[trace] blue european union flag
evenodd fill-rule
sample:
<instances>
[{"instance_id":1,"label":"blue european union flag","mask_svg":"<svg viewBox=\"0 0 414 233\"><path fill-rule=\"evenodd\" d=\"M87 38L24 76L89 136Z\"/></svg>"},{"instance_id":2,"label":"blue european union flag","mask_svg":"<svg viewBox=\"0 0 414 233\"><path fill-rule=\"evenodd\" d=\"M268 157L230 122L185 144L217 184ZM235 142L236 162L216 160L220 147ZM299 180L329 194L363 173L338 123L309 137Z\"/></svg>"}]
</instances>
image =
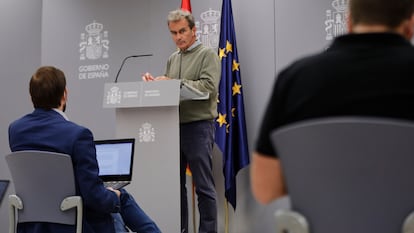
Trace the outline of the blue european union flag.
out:
<instances>
[{"instance_id":1,"label":"blue european union flag","mask_svg":"<svg viewBox=\"0 0 414 233\"><path fill-rule=\"evenodd\" d=\"M219 51L218 51L221 62L221 79L219 87L218 113L219 115L216 121L216 143L223 154L223 170L225 182L225 196L228 202L230 202L234 209L236 208L236 176L238 171L249 164L249 154L245 121L243 95L243 90L240 75L240 66L238 58L233 18L232 11L231 0L223 0L221 16Z\"/></svg>"}]
</instances>

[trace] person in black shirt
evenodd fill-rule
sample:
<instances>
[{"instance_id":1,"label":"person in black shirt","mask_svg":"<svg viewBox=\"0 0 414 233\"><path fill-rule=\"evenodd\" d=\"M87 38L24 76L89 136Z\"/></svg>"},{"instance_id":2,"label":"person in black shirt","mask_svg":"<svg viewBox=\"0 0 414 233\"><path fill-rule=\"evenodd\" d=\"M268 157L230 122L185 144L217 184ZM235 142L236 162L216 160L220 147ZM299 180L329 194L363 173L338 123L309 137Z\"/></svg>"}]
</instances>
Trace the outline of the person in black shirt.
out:
<instances>
[{"instance_id":1,"label":"person in black shirt","mask_svg":"<svg viewBox=\"0 0 414 233\"><path fill-rule=\"evenodd\" d=\"M252 156L251 173L252 190L256 200L263 204L268 203L282 196L287 194L278 157L272 145L270 138L270 132L284 125L302 120L321 117L354 115L399 118L414 120L414 48L410 42L414 29L414 0L349 0L348 33L336 38L328 49L320 53L297 60L281 72L278 76L264 116L254 152Z\"/></svg>"}]
</instances>

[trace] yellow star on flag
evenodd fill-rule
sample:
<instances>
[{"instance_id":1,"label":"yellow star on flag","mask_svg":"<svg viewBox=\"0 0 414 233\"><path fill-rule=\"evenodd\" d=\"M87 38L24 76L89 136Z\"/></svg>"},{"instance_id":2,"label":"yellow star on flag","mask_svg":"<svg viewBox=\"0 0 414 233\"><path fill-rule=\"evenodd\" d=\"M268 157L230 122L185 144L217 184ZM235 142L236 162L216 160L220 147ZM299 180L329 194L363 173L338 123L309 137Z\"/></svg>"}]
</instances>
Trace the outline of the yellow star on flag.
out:
<instances>
[{"instance_id":1,"label":"yellow star on flag","mask_svg":"<svg viewBox=\"0 0 414 233\"><path fill-rule=\"evenodd\" d=\"M227 124L226 118L227 114L223 114L219 113L219 115L216 121L219 123L219 124L221 128L224 124Z\"/></svg>"},{"instance_id":2,"label":"yellow star on flag","mask_svg":"<svg viewBox=\"0 0 414 233\"><path fill-rule=\"evenodd\" d=\"M226 53L233 52L232 48L232 44L227 40L226 43Z\"/></svg>"},{"instance_id":3,"label":"yellow star on flag","mask_svg":"<svg viewBox=\"0 0 414 233\"><path fill-rule=\"evenodd\" d=\"M232 108L231 110L232 114L232 117L235 117L235 114L236 108Z\"/></svg>"},{"instance_id":4,"label":"yellow star on flag","mask_svg":"<svg viewBox=\"0 0 414 233\"><path fill-rule=\"evenodd\" d=\"M225 48L219 48L219 57L221 61L223 57L227 57L227 55L225 53Z\"/></svg>"},{"instance_id":5,"label":"yellow star on flag","mask_svg":"<svg viewBox=\"0 0 414 233\"><path fill-rule=\"evenodd\" d=\"M236 60L233 60L232 69L232 71L236 71L235 70L239 71L239 69L240 63L237 63Z\"/></svg>"},{"instance_id":6,"label":"yellow star on flag","mask_svg":"<svg viewBox=\"0 0 414 233\"><path fill-rule=\"evenodd\" d=\"M237 94L241 94L241 85L238 85L235 81L234 84L232 88L232 94L233 96Z\"/></svg>"}]
</instances>

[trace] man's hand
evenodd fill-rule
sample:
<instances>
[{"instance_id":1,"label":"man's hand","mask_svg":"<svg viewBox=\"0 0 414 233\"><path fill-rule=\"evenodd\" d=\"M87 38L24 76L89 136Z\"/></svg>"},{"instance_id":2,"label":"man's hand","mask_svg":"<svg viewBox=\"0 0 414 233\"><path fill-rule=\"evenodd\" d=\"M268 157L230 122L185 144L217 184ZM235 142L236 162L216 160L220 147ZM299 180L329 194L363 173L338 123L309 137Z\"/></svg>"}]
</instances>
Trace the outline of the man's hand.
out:
<instances>
[{"instance_id":1,"label":"man's hand","mask_svg":"<svg viewBox=\"0 0 414 233\"><path fill-rule=\"evenodd\" d=\"M115 192L118 197L119 198L120 198L121 192L118 190L116 190L111 187L107 187L108 190Z\"/></svg>"},{"instance_id":2,"label":"man's hand","mask_svg":"<svg viewBox=\"0 0 414 233\"><path fill-rule=\"evenodd\" d=\"M166 76L159 76L154 79L155 80L157 81L162 80L170 80L172 79Z\"/></svg>"},{"instance_id":3,"label":"man's hand","mask_svg":"<svg viewBox=\"0 0 414 233\"><path fill-rule=\"evenodd\" d=\"M166 80L170 80L172 79L166 76L163 76L153 77L150 73L146 72L146 73L142 75L142 80L145 81L153 81Z\"/></svg>"},{"instance_id":4,"label":"man's hand","mask_svg":"<svg viewBox=\"0 0 414 233\"><path fill-rule=\"evenodd\" d=\"M146 72L146 73L142 75L142 80L145 81L154 81L154 78L150 73Z\"/></svg>"}]
</instances>

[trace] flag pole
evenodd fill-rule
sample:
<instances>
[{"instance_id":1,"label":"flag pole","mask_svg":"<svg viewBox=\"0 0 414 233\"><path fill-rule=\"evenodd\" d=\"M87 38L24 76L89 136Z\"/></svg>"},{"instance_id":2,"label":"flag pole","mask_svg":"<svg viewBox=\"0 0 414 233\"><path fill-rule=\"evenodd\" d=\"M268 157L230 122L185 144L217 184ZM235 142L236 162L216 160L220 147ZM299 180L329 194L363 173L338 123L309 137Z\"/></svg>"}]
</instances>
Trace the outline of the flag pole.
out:
<instances>
[{"instance_id":1,"label":"flag pole","mask_svg":"<svg viewBox=\"0 0 414 233\"><path fill-rule=\"evenodd\" d=\"M225 205L225 233L229 233L229 213L228 202L226 198Z\"/></svg>"},{"instance_id":2,"label":"flag pole","mask_svg":"<svg viewBox=\"0 0 414 233\"><path fill-rule=\"evenodd\" d=\"M193 180L192 185L192 212L193 228L193 232L196 233L196 226L195 211L195 185Z\"/></svg>"}]
</instances>

